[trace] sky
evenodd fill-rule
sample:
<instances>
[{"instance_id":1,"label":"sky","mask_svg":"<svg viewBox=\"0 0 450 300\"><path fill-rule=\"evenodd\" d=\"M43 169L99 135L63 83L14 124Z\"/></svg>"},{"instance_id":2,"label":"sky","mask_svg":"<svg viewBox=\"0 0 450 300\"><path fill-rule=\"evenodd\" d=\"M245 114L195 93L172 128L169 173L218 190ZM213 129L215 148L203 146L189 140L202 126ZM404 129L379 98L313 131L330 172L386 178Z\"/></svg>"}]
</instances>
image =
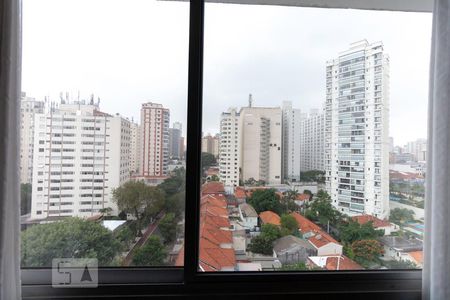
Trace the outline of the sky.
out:
<instances>
[{"instance_id":1,"label":"sky","mask_svg":"<svg viewBox=\"0 0 450 300\"><path fill-rule=\"evenodd\" d=\"M370 42L383 41L385 51L390 57L390 136L394 137L394 145L402 145L413 140L426 137L429 58L431 35L431 14L332 9L220 4L207 4L205 11L204 95L203 128L204 133L218 133L220 114L231 107L247 106L249 93L253 94L254 106L281 106L283 101L292 101L294 107L306 112L313 108L321 108L325 100L325 61L335 58L352 43L364 39ZM100 99L101 110L112 114L117 112L138 122L141 103L150 101L163 104L171 110L171 123L180 121L186 130L186 111L188 62L189 3L142 0L23 0L23 67L22 90L32 97L59 101L59 94L69 92L75 100L79 91L81 98L88 99L92 93Z\"/></svg>"}]
</instances>

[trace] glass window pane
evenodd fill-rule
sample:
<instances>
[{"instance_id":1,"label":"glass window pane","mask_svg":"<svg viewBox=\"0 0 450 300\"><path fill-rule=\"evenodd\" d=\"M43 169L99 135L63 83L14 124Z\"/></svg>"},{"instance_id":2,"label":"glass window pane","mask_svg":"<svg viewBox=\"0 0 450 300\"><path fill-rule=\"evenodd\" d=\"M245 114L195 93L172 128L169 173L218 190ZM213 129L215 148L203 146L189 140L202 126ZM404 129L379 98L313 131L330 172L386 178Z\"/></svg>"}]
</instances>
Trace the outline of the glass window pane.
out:
<instances>
[{"instance_id":1,"label":"glass window pane","mask_svg":"<svg viewBox=\"0 0 450 300\"><path fill-rule=\"evenodd\" d=\"M23 4L23 91L21 100L21 161L22 267L51 267L53 258L97 258L99 266L183 266L183 259L177 260L184 237L185 165L189 3L146 0L121 1L25 0Z\"/></svg>"},{"instance_id":2,"label":"glass window pane","mask_svg":"<svg viewBox=\"0 0 450 300\"><path fill-rule=\"evenodd\" d=\"M205 11L205 43L202 157L203 177L200 226L200 271L253 271L393 269L422 268L424 181L426 170L426 153L428 76L431 29L431 14L248 5L217 4L207 3Z\"/></svg>"}]
</instances>

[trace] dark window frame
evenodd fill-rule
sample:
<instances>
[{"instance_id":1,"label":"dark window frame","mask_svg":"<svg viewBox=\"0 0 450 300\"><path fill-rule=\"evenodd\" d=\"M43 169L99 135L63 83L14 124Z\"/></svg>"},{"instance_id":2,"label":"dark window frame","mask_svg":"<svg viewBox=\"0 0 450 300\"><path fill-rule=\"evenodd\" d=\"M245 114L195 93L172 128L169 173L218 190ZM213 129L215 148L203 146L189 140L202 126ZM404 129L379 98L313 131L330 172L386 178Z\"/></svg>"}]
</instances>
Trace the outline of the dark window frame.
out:
<instances>
[{"instance_id":1,"label":"dark window frame","mask_svg":"<svg viewBox=\"0 0 450 300\"><path fill-rule=\"evenodd\" d=\"M204 13L205 0L191 0L190 7L188 93L188 111L186 165L190 175L186 179L186 199L192 199L186 202L185 245L185 267L162 267L158 268L140 267L123 268L107 267L99 268L99 287L95 289L68 289L64 288L54 289L51 285L51 269L27 268L22 270L22 292L24 298L43 299L80 297L93 299L109 297L148 296L179 296L194 295L198 296L217 295L243 295L247 297L253 295L328 295L326 296L345 294L361 297L374 296L384 299L399 299L405 296L409 299L421 299L421 270L348 271L272 272L224 272L206 273L198 272L199 210L201 178L200 174L202 119ZM302 0L300 5L314 6L314 0ZM363 2L362 9L370 0ZM418 10L413 8L404 8L411 11Z\"/></svg>"}]
</instances>

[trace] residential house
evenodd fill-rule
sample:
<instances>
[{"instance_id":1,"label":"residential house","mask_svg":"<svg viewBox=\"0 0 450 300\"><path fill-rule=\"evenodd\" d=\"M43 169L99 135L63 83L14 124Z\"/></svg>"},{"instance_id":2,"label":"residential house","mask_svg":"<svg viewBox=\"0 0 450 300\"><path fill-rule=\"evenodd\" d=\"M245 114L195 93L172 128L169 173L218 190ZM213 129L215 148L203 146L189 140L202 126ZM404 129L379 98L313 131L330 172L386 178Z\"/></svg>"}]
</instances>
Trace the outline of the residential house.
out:
<instances>
[{"instance_id":1,"label":"residential house","mask_svg":"<svg viewBox=\"0 0 450 300\"><path fill-rule=\"evenodd\" d=\"M327 270L331 271L348 270L360 270L365 269L349 258L343 255L339 255L337 256L313 256L309 257L307 265L311 267L318 267Z\"/></svg>"},{"instance_id":2,"label":"residential house","mask_svg":"<svg viewBox=\"0 0 450 300\"><path fill-rule=\"evenodd\" d=\"M417 259L418 263L421 259L418 254L413 252L422 251L423 247L423 242L417 239L408 239L403 237L397 236L384 236L378 239L382 245L384 249L384 254L381 256L386 260L395 260L399 261L404 260L412 261ZM409 253L413 253L412 255Z\"/></svg>"},{"instance_id":3,"label":"residential house","mask_svg":"<svg viewBox=\"0 0 450 300\"><path fill-rule=\"evenodd\" d=\"M278 239L274 241L274 245L273 249L278 259L283 265L288 264L294 264L302 262L306 263L309 256L313 256L317 255L317 251L310 243L305 240L299 238L292 235L288 235Z\"/></svg>"},{"instance_id":4,"label":"residential house","mask_svg":"<svg viewBox=\"0 0 450 300\"><path fill-rule=\"evenodd\" d=\"M391 235L391 233L399 230L399 226L390 222L386 220L382 220L374 216L365 214L364 215L356 216L352 217L352 219L362 225L368 222L372 222L372 226L377 230L384 230L384 235Z\"/></svg>"},{"instance_id":5,"label":"residential house","mask_svg":"<svg viewBox=\"0 0 450 300\"><path fill-rule=\"evenodd\" d=\"M243 222L243 226L251 230L258 226L258 215L255 210L250 204L244 203L239 205L239 211L240 217Z\"/></svg>"},{"instance_id":6,"label":"residential house","mask_svg":"<svg viewBox=\"0 0 450 300\"><path fill-rule=\"evenodd\" d=\"M259 217L261 221L261 225L267 224L271 224L279 226L281 225L279 215L271 211L264 211L259 214Z\"/></svg>"}]
</instances>

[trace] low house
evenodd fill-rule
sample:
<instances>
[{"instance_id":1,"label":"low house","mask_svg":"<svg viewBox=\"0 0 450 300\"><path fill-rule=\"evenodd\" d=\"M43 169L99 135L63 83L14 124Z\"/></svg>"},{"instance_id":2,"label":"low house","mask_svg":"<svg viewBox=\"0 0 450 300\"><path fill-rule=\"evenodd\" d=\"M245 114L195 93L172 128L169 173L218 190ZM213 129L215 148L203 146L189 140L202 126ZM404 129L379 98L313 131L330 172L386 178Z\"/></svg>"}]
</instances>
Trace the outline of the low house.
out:
<instances>
[{"instance_id":1,"label":"low house","mask_svg":"<svg viewBox=\"0 0 450 300\"><path fill-rule=\"evenodd\" d=\"M340 254L339 256L313 256L309 257L307 264L309 266L331 271L346 270L360 270L365 269L349 258Z\"/></svg>"},{"instance_id":2,"label":"low house","mask_svg":"<svg viewBox=\"0 0 450 300\"><path fill-rule=\"evenodd\" d=\"M278 259L283 265L288 264L295 264L301 262L306 263L309 256L313 256L317 255L317 250L308 242L292 235L288 235L278 239L274 241L274 245L273 249Z\"/></svg>"},{"instance_id":3,"label":"low house","mask_svg":"<svg viewBox=\"0 0 450 300\"><path fill-rule=\"evenodd\" d=\"M246 202L247 194L245 190L245 188L239 186L235 188L234 193L234 197L239 205Z\"/></svg>"},{"instance_id":4,"label":"low house","mask_svg":"<svg viewBox=\"0 0 450 300\"><path fill-rule=\"evenodd\" d=\"M241 224L246 228L252 230L256 227L258 226L258 215L255 210L250 204L244 203L239 205L239 209L240 219L241 219L243 223Z\"/></svg>"},{"instance_id":5,"label":"low house","mask_svg":"<svg viewBox=\"0 0 450 300\"><path fill-rule=\"evenodd\" d=\"M396 261L405 260L412 261L411 256L409 253L417 251L422 251L423 247L422 241L415 239L407 239L402 237L396 236L384 236L378 239L382 245L384 249L384 253L382 257L387 260L398 260Z\"/></svg>"},{"instance_id":6,"label":"low house","mask_svg":"<svg viewBox=\"0 0 450 300\"><path fill-rule=\"evenodd\" d=\"M225 195L225 191L224 184L220 182L212 181L203 184L201 189L202 195L210 194L211 195L220 195L224 196Z\"/></svg>"},{"instance_id":7,"label":"low house","mask_svg":"<svg viewBox=\"0 0 450 300\"><path fill-rule=\"evenodd\" d=\"M415 264L418 268L423 268L423 251L421 250L419 251L415 251L407 252L408 255L405 258L405 259L410 261Z\"/></svg>"},{"instance_id":8,"label":"low house","mask_svg":"<svg viewBox=\"0 0 450 300\"><path fill-rule=\"evenodd\" d=\"M298 206L302 206L309 202L310 200L311 195L309 194L302 193L297 195L295 201L294 201Z\"/></svg>"},{"instance_id":9,"label":"low house","mask_svg":"<svg viewBox=\"0 0 450 300\"><path fill-rule=\"evenodd\" d=\"M328 234L322 230L322 228L305 217L295 212L290 214L296 219L300 231L304 238L308 240L315 248L317 251L319 256L324 255L342 255L343 247L333 238Z\"/></svg>"},{"instance_id":10,"label":"low house","mask_svg":"<svg viewBox=\"0 0 450 300\"><path fill-rule=\"evenodd\" d=\"M399 230L399 226L392 223L386 220L382 220L374 216L370 215L362 215L353 217L351 219L357 222L361 225L366 224L364 223L372 222L372 226L377 230L384 230L384 235L391 235L392 232L397 231Z\"/></svg>"},{"instance_id":11,"label":"low house","mask_svg":"<svg viewBox=\"0 0 450 300\"><path fill-rule=\"evenodd\" d=\"M259 214L259 216L262 225L267 224L271 224L279 226L281 225L280 221L280 217L275 213L271 211L264 211Z\"/></svg>"}]
</instances>

